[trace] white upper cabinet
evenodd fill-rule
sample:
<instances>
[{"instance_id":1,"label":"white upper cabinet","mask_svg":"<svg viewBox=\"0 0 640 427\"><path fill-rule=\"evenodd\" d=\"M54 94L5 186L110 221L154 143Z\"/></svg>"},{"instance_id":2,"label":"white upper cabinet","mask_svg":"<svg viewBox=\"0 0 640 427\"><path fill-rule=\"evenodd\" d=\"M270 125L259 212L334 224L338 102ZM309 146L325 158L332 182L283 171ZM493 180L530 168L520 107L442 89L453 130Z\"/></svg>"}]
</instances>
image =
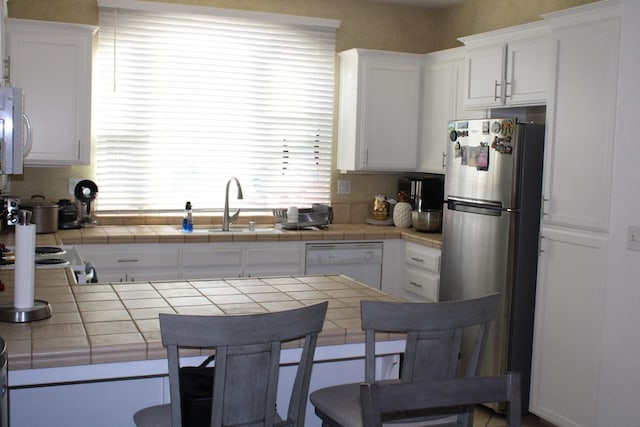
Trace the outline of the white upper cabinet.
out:
<instances>
[{"instance_id":1,"label":"white upper cabinet","mask_svg":"<svg viewBox=\"0 0 640 427\"><path fill-rule=\"evenodd\" d=\"M450 120L482 118L486 117L486 110L463 110L464 82L465 48L461 47L427 54L424 58L422 108L423 108L421 124L420 142L418 150L418 172L444 173L446 145L448 140L448 132L447 125Z\"/></svg>"},{"instance_id":2,"label":"white upper cabinet","mask_svg":"<svg viewBox=\"0 0 640 427\"><path fill-rule=\"evenodd\" d=\"M89 164L90 157L91 81L93 36L97 28L92 26L39 21L8 19L8 55L10 59L10 85L23 88L25 113L29 116L32 128L33 145L31 150L25 159L25 166L56 166Z\"/></svg>"},{"instance_id":3,"label":"white upper cabinet","mask_svg":"<svg viewBox=\"0 0 640 427\"><path fill-rule=\"evenodd\" d=\"M417 152L420 121L421 73L424 55L357 49L352 49L340 53L340 80L338 126L338 145L337 168L343 171L415 171L417 164Z\"/></svg>"},{"instance_id":4,"label":"white upper cabinet","mask_svg":"<svg viewBox=\"0 0 640 427\"><path fill-rule=\"evenodd\" d=\"M527 24L461 38L467 49L464 92L464 108L494 108L504 106L524 106L545 104L550 72L549 64L551 52L549 31L547 26L540 21L531 24Z\"/></svg>"},{"instance_id":5,"label":"white upper cabinet","mask_svg":"<svg viewBox=\"0 0 640 427\"><path fill-rule=\"evenodd\" d=\"M613 173L614 128L616 124L620 31L619 16L610 16L594 7L596 11L579 16L593 21L581 22L576 16L559 13L546 17L553 30L556 54L553 65L555 78L552 86L551 101L547 109L547 128L544 188L543 223L606 232L609 226L610 197Z\"/></svg>"}]
</instances>

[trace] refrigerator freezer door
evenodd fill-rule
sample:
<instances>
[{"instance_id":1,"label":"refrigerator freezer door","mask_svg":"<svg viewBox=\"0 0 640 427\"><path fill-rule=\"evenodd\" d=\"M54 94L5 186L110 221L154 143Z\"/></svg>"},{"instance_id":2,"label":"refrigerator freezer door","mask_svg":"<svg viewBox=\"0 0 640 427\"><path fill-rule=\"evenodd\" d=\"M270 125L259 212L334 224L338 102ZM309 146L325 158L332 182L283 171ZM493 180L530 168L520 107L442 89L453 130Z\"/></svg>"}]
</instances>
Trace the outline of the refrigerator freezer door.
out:
<instances>
[{"instance_id":1,"label":"refrigerator freezer door","mask_svg":"<svg viewBox=\"0 0 640 427\"><path fill-rule=\"evenodd\" d=\"M476 211L485 210L484 214L468 212L468 205L458 206L451 202L445 208L443 231L440 301L447 301L474 298L498 291L501 296L496 318L491 326L480 371L481 374L492 375L504 372L506 368L510 306L511 288L506 284L511 283L513 257L512 236L518 221L518 213L478 206L473 209ZM473 345L463 341L462 358L464 367L469 356L468 351Z\"/></svg>"}]
</instances>

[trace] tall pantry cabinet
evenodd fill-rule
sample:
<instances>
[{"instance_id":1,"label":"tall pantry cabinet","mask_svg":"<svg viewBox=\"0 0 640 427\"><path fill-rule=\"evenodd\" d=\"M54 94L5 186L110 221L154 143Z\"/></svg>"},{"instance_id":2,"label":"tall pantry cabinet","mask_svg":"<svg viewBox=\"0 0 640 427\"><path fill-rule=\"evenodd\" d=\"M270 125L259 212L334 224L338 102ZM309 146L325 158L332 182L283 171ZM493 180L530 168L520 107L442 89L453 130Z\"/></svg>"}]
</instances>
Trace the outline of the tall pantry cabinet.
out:
<instances>
[{"instance_id":1,"label":"tall pantry cabinet","mask_svg":"<svg viewBox=\"0 0 640 427\"><path fill-rule=\"evenodd\" d=\"M543 16L552 31L554 75L547 110L547 131L543 203L532 370L531 411L559 426L592 427L597 425L598 392L602 351L610 212L610 197L612 182L614 130L616 126L621 7L618 2L600 2Z\"/></svg>"}]
</instances>

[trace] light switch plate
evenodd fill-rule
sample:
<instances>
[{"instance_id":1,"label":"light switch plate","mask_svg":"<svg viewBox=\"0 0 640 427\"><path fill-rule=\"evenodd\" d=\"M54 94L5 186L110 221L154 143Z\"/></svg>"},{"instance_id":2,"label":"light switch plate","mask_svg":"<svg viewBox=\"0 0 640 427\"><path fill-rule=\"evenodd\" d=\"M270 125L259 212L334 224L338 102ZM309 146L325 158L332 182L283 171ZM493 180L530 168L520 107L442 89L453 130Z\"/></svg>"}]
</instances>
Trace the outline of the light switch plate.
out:
<instances>
[{"instance_id":1,"label":"light switch plate","mask_svg":"<svg viewBox=\"0 0 640 427\"><path fill-rule=\"evenodd\" d=\"M627 249L631 250L640 251L640 226L632 226L628 226L627 239Z\"/></svg>"},{"instance_id":2,"label":"light switch plate","mask_svg":"<svg viewBox=\"0 0 640 427\"><path fill-rule=\"evenodd\" d=\"M68 192L70 195L74 195L75 189L76 184L82 180L79 178L69 178L69 185Z\"/></svg>"}]
</instances>

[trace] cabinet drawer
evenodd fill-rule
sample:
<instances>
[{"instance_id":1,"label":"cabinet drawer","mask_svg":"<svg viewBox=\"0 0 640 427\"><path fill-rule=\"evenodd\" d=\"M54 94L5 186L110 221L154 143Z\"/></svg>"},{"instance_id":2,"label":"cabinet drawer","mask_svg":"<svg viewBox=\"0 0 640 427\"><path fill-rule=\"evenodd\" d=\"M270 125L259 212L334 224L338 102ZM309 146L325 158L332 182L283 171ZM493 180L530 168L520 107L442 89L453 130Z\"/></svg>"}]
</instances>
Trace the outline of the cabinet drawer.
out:
<instances>
[{"instance_id":1,"label":"cabinet drawer","mask_svg":"<svg viewBox=\"0 0 640 427\"><path fill-rule=\"evenodd\" d=\"M440 259L441 251L438 249L409 242L406 243L405 250L405 257L404 259L407 266L411 266L429 271L435 273L437 276L440 272Z\"/></svg>"},{"instance_id":2,"label":"cabinet drawer","mask_svg":"<svg viewBox=\"0 0 640 427\"><path fill-rule=\"evenodd\" d=\"M129 248L125 245L121 246L109 245L105 245L108 249L95 249L78 246L79 252L84 259L90 261L100 269L118 269L123 271L128 269L137 268L161 268L165 269L169 268L178 269L179 265L178 250L170 248L141 248L137 246L134 248Z\"/></svg>"},{"instance_id":3,"label":"cabinet drawer","mask_svg":"<svg viewBox=\"0 0 640 427\"><path fill-rule=\"evenodd\" d=\"M439 276L431 273L413 268L406 268L404 272L402 285L404 291L413 296L419 297L418 300L427 300L435 302L438 301L439 289Z\"/></svg>"}]
</instances>

